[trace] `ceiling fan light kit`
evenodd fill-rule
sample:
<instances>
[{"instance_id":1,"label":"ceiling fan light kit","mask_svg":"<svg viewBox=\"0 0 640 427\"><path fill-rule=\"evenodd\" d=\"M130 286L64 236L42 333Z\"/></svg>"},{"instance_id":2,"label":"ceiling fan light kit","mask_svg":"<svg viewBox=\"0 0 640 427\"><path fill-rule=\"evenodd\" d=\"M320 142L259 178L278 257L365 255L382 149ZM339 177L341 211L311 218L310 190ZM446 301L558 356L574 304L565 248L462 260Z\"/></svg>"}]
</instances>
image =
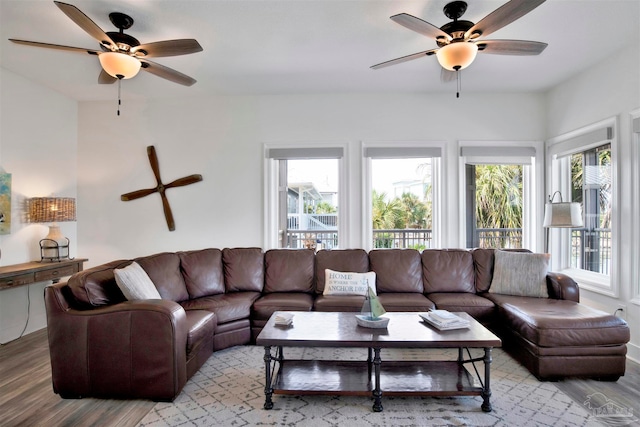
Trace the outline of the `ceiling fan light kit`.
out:
<instances>
[{"instance_id":1,"label":"ceiling fan light kit","mask_svg":"<svg viewBox=\"0 0 640 427\"><path fill-rule=\"evenodd\" d=\"M134 57L118 52L104 52L99 55L99 60L101 65L105 72L106 72L113 77L119 79L129 79L137 75L141 67L141 62Z\"/></svg>"},{"instance_id":2,"label":"ceiling fan light kit","mask_svg":"<svg viewBox=\"0 0 640 427\"><path fill-rule=\"evenodd\" d=\"M478 46L474 43L461 41L459 42L453 42L442 47L436 52L437 59L441 66L446 69L452 71L458 71L467 68L475 60L478 50Z\"/></svg>"}]
</instances>

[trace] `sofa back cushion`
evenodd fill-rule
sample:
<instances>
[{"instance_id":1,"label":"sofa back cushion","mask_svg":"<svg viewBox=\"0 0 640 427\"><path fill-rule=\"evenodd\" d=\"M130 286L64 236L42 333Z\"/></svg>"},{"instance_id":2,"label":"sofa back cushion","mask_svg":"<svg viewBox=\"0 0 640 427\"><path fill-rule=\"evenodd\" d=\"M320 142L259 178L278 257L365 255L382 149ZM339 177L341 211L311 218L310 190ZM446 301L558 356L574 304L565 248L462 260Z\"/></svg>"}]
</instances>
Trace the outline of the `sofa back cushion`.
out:
<instances>
[{"instance_id":1,"label":"sofa back cushion","mask_svg":"<svg viewBox=\"0 0 640 427\"><path fill-rule=\"evenodd\" d=\"M180 258L182 272L187 290L191 299L224 293L225 289L222 259L222 251L219 249L205 249L177 253Z\"/></svg>"},{"instance_id":2,"label":"sofa back cushion","mask_svg":"<svg viewBox=\"0 0 640 427\"><path fill-rule=\"evenodd\" d=\"M369 271L369 259L366 251L362 249L344 249L340 250L321 250L316 253L315 274L315 289L318 294L323 294L326 282L325 273L325 269L328 269L341 272L346 272L365 273Z\"/></svg>"},{"instance_id":3,"label":"sofa back cushion","mask_svg":"<svg viewBox=\"0 0 640 427\"><path fill-rule=\"evenodd\" d=\"M261 248L226 248L222 250L222 255L224 274L224 279L226 292L248 291L259 292L263 291L264 281L264 255Z\"/></svg>"},{"instance_id":4,"label":"sofa back cushion","mask_svg":"<svg viewBox=\"0 0 640 427\"><path fill-rule=\"evenodd\" d=\"M180 258L177 253L164 252L144 257L138 258L135 261L145 270L157 289L163 299L177 302L189 299L189 295L186 287L180 267Z\"/></svg>"},{"instance_id":5,"label":"sofa back cushion","mask_svg":"<svg viewBox=\"0 0 640 427\"><path fill-rule=\"evenodd\" d=\"M124 267L130 264L131 260L117 260L78 272L70 277L67 283L68 287L76 302L69 301L71 305L80 309L109 305L125 301L126 299L120 290L115 280L114 269Z\"/></svg>"},{"instance_id":6,"label":"sofa back cushion","mask_svg":"<svg viewBox=\"0 0 640 427\"><path fill-rule=\"evenodd\" d=\"M265 264L265 286L264 291L268 293L279 292L313 292L313 286L315 255L314 250L302 249L273 249L265 252L264 260Z\"/></svg>"},{"instance_id":7,"label":"sofa back cushion","mask_svg":"<svg viewBox=\"0 0 640 427\"><path fill-rule=\"evenodd\" d=\"M476 248L471 251L473 259L475 274L475 283L477 292L487 292L490 288L493 276L495 257L495 249ZM530 253L530 251L526 249L508 249L508 251Z\"/></svg>"},{"instance_id":8,"label":"sofa back cushion","mask_svg":"<svg viewBox=\"0 0 640 427\"><path fill-rule=\"evenodd\" d=\"M461 249L426 249L421 253L422 263L422 270L424 282L425 293L446 292L465 292L476 293L473 260L472 254L469 251Z\"/></svg>"},{"instance_id":9,"label":"sofa back cushion","mask_svg":"<svg viewBox=\"0 0 640 427\"><path fill-rule=\"evenodd\" d=\"M391 292L415 292L422 293L424 289L422 278L422 272L420 254L416 249L381 249L379 250L373 250L369 252L369 260L371 270L376 272L376 288L378 293Z\"/></svg>"}]
</instances>

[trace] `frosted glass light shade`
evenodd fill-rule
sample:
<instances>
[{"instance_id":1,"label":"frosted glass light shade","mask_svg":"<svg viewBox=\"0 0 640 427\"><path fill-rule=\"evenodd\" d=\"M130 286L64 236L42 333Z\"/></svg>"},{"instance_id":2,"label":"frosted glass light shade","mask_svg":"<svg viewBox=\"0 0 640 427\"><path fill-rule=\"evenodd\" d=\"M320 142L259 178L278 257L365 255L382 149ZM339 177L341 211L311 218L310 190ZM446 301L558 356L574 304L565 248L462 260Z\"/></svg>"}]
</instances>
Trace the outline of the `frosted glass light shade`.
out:
<instances>
[{"instance_id":1,"label":"frosted glass light shade","mask_svg":"<svg viewBox=\"0 0 640 427\"><path fill-rule=\"evenodd\" d=\"M543 227L574 228L579 227L583 227L583 222L581 208L579 203L571 202L560 202L558 203L546 203L545 208L545 213L543 223Z\"/></svg>"},{"instance_id":2,"label":"frosted glass light shade","mask_svg":"<svg viewBox=\"0 0 640 427\"><path fill-rule=\"evenodd\" d=\"M446 69L452 71L465 69L473 62L478 52L478 48L476 44L471 42L454 42L440 48L436 53L437 58L441 66Z\"/></svg>"},{"instance_id":3,"label":"frosted glass light shade","mask_svg":"<svg viewBox=\"0 0 640 427\"><path fill-rule=\"evenodd\" d=\"M113 77L120 79L128 79L134 77L139 71L141 67L141 62L137 59L126 54L115 52L104 52L99 55L99 60L104 71Z\"/></svg>"}]
</instances>

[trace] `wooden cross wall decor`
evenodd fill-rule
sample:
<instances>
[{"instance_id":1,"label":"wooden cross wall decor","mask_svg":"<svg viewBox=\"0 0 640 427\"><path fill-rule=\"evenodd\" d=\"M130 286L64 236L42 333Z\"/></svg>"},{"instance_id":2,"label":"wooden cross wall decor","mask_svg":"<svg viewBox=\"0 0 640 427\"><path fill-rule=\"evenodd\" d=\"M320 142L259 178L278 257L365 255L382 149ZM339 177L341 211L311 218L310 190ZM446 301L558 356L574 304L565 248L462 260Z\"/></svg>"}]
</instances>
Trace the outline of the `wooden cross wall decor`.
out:
<instances>
[{"instance_id":1,"label":"wooden cross wall decor","mask_svg":"<svg viewBox=\"0 0 640 427\"><path fill-rule=\"evenodd\" d=\"M156 187L148 189L142 189L121 195L121 201L127 201L134 200L158 192L161 197L165 216L169 231L175 231L175 224L173 216L165 191L170 188L184 186L202 181L202 175L196 174L177 179L167 184L163 184L160 175L159 164L154 146L147 146L147 152L151 166L157 183Z\"/></svg>"}]
</instances>

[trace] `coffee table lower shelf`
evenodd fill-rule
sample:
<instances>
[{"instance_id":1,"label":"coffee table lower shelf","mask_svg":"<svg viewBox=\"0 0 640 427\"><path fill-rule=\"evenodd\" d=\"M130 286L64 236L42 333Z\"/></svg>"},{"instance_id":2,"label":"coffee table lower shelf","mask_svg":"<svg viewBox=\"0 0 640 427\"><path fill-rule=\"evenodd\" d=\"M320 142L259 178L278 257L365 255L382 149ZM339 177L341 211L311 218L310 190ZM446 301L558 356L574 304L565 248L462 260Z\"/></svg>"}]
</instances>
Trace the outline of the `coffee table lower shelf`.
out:
<instances>
[{"instance_id":1,"label":"coffee table lower shelf","mask_svg":"<svg viewBox=\"0 0 640 427\"><path fill-rule=\"evenodd\" d=\"M368 362L364 361L293 360L287 359L282 362L274 378L273 393L287 395L310 395L314 394L333 395L358 395L371 396L375 386L375 381ZM380 371L380 382L383 395L394 396L418 395L423 396L482 396L483 388L475 384L474 379L470 372L456 361L384 361Z\"/></svg>"}]
</instances>

